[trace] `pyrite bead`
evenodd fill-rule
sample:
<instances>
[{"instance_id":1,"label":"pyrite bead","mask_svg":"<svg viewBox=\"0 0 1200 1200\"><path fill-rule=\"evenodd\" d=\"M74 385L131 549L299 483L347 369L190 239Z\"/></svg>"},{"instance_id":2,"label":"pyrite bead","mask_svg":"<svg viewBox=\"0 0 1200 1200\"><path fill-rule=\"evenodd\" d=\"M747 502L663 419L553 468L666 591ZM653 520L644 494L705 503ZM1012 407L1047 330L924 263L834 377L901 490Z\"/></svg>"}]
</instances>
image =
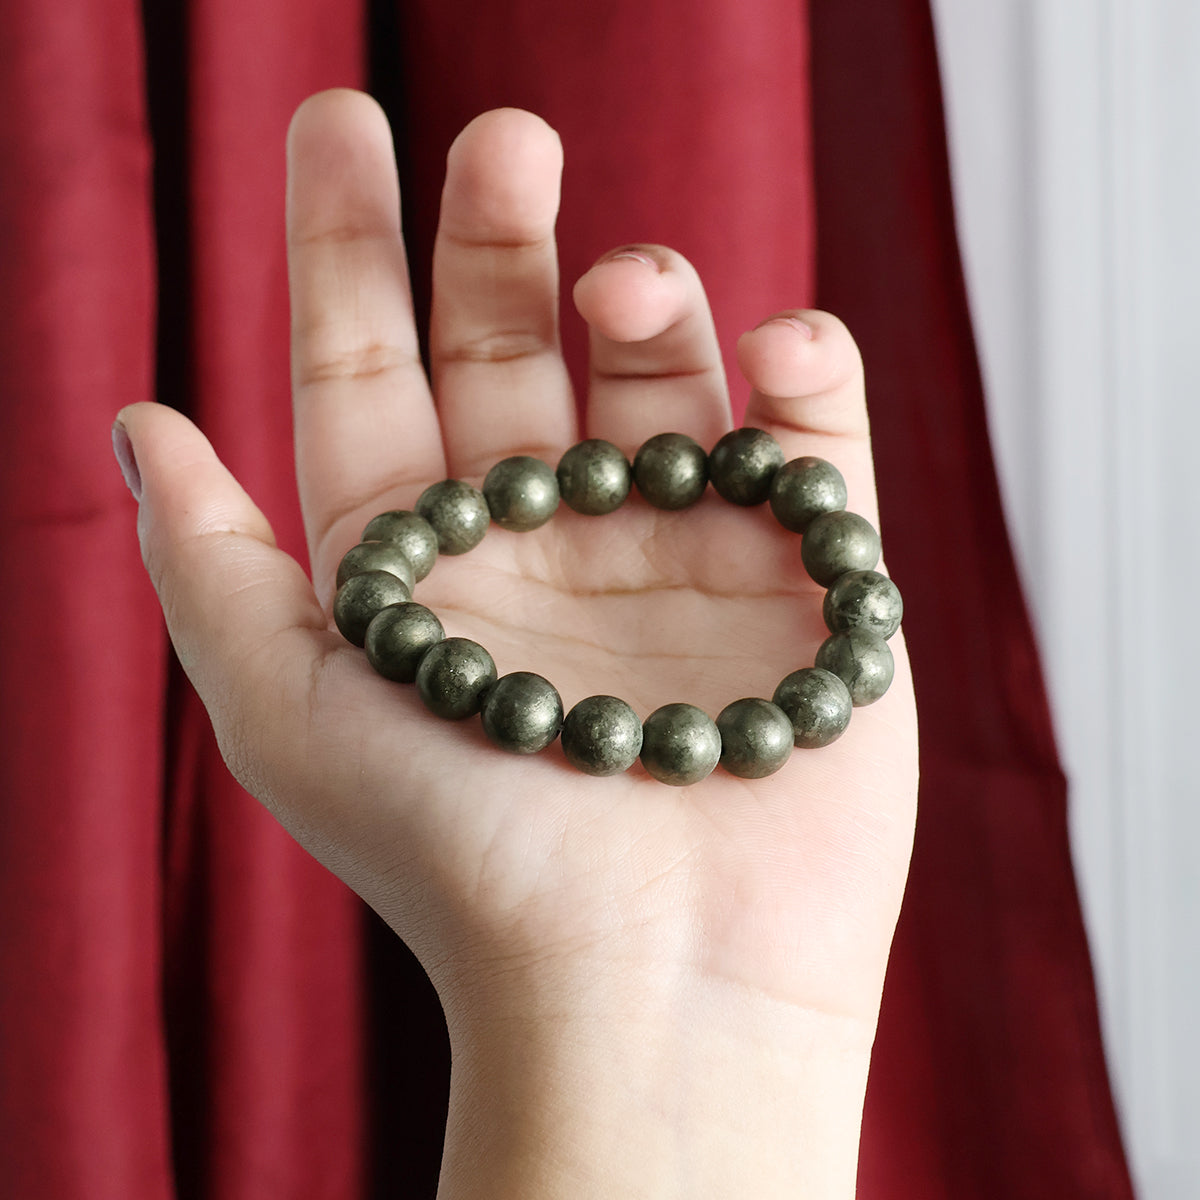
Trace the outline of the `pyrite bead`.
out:
<instances>
[{"instance_id":1,"label":"pyrite bead","mask_svg":"<svg viewBox=\"0 0 1200 1200\"><path fill-rule=\"evenodd\" d=\"M641 760L648 773L661 782L676 786L684 786L696 783L708 776L715 768L721 756L721 737L713 720L697 707L684 703L671 703L656 710L644 721Z\"/></svg>"},{"instance_id":2,"label":"pyrite bead","mask_svg":"<svg viewBox=\"0 0 1200 1200\"><path fill-rule=\"evenodd\" d=\"M432 569L438 552L438 538L433 528L424 518L409 510L392 510L380 514L370 521L362 533L362 541L379 540L396 544L411 564L416 582L424 579Z\"/></svg>"},{"instance_id":3,"label":"pyrite bead","mask_svg":"<svg viewBox=\"0 0 1200 1200\"><path fill-rule=\"evenodd\" d=\"M894 657L885 640L865 629L852 629L846 632L831 635L818 650L815 661L817 666L833 673L841 679L849 691L853 705L857 707L873 703L887 691L894 674Z\"/></svg>"},{"instance_id":4,"label":"pyrite bead","mask_svg":"<svg viewBox=\"0 0 1200 1200\"><path fill-rule=\"evenodd\" d=\"M636 761L642 748L643 734L642 724L633 709L623 700L609 695L593 695L580 701L566 714L561 731L561 743L566 758L577 769L592 776L605 777L623 773Z\"/></svg>"},{"instance_id":5,"label":"pyrite bead","mask_svg":"<svg viewBox=\"0 0 1200 1200\"><path fill-rule=\"evenodd\" d=\"M484 731L489 740L502 749L517 754L532 754L543 750L558 736L563 720L563 707L558 691L542 676L528 672L514 672L501 677L488 690L483 700L481 716Z\"/></svg>"},{"instance_id":6,"label":"pyrite bead","mask_svg":"<svg viewBox=\"0 0 1200 1200\"><path fill-rule=\"evenodd\" d=\"M793 749L794 735L792 723L787 714L774 704L760 698L746 698L732 702L718 715L716 723L721 739L720 766L737 777L756 779L765 777L779 770L787 761Z\"/></svg>"},{"instance_id":7,"label":"pyrite bead","mask_svg":"<svg viewBox=\"0 0 1200 1200\"><path fill-rule=\"evenodd\" d=\"M432 526L437 536L439 553L449 555L462 554L474 548L483 538L490 524L491 514L483 494L477 489L462 481L447 479L431 485L421 494L416 503L416 512Z\"/></svg>"},{"instance_id":8,"label":"pyrite bead","mask_svg":"<svg viewBox=\"0 0 1200 1200\"><path fill-rule=\"evenodd\" d=\"M893 636L901 624L903 613L903 604L900 592L891 579L873 570L849 571L837 578L826 593L823 605L823 615L827 627L832 633L844 632L854 628L865 628L886 640Z\"/></svg>"},{"instance_id":9,"label":"pyrite bead","mask_svg":"<svg viewBox=\"0 0 1200 1200\"><path fill-rule=\"evenodd\" d=\"M386 571L401 579L411 591L416 581L415 573L411 563L399 547L391 543L380 541L365 541L350 548L343 557L337 570L336 585L339 589L351 576L374 570Z\"/></svg>"},{"instance_id":10,"label":"pyrite bead","mask_svg":"<svg viewBox=\"0 0 1200 1200\"><path fill-rule=\"evenodd\" d=\"M678 433L664 433L651 438L638 450L633 463L633 477L639 491L650 504L660 509L677 510L687 507L700 499L707 484L707 455L697 442L686 435Z\"/></svg>"},{"instance_id":11,"label":"pyrite bead","mask_svg":"<svg viewBox=\"0 0 1200 1200\"><path fill-rule=\"evenodd\" d=\"M773 701L787 716L792 726L794 746L807 749L823 747L838 739L848 726L852 713L852 699L846 684L835 673L819 667L806 667L791 673L783 679L775 690Z\"/></svg>"},{"instance_id":12,"label":"pyrite bead","mask_svg":"<svg viewBox=\"0 0 1200 1200\"><path fill-rule=\"evenodd\" d=\"M783 527L793 532L804 533L811 521L823 513L845 509L848 495L844 478L835 466L818 457L807 456L788 461L772 477L769 500L772 513Z\"/></svg>"},{"instance_id":13,"label":"pyrite bead","mask_svg":"<svg viewBox=\"0 0 1200 1200\"><path fill-rule=\"evenodd\" d=\"M587 439L571 447L561 458L556 471L557 480L562 500L573 510L584 515L603 515L616 510L627 498L632 485L631 467L624 454L613 443L600 439Z\"/></svg>"},{"instance_id":14,"label":"pyrite bead","mask_svg":"<svg viewBox=\"0 0 1200 1200\"><path fill-rule=\"evenodd\" d=\"M505 529L522 532L538 528L553 516L559 504L559 489L554 471L539 459L527 456L514 456L495 463L485 478L482 490L493 520Z\"/></svg>"},{"instance_id":15,"label":"pyrite bead","mask_svg":"<svg viewBox=\"0 0 1200 1200\"><path fill-rule=\"evenodd\" d=\"M810 577L821 586L829 587L840 575L852 570L871 570L877 565L881 552L879 535L866 519L852 512L838 511L823 514L813 519L804 534L801 544L801 558Z\"/></svg>"},{"instance_id":16,"label":"pyrite bead","mask_svg":"<svg viewBox=\"0 0 1200 1200\"><path fill-rule=\"evenodd\" d=\"M371 621L366 631L364 644L368 660L380 675L397 682L410 683L415 680L418 666L426 651L444 638L444 629L435 614L423 605L413 602L388 605L380 610Z\"/></svg>"},{"instance_id":17,"label":"pyrite bead","mask_svg":"<svg viewBox=\"0 0 1200 1200\"><path fill-rule=\"evenodd\" d=\"M709 479L717 493L729 502L742 506L753 506L765 502L769 496L774 475L784 464L784 452L775 438L763 430L746 427L729 432L718 441L708 458Z\"/></svg>"},{"instance_id":18,"label":"pyrite bead","mask_svg":"<svg viewBox=\"0 0 1200 1200\"><path fill-rule=\"evenodd\" d=\"M379 611L389 605L411 600L411 590L401 579L386 571L368 571L350 577L338 590L334 599L333 612L335 623L344 637L354 645L362 647L369 624Z\"/></svg>"},{"instance_id":19,"label":"pyrite bead","mask_svg":"<svg viewBox=\"0 0 1200 1200\"><path fill-rule=\"evenodd\" d=\"M438 716L449 719L463 719L480 711L484 694L497 680L495 662L485 648L470 639L455 637L438 642L429 648L421 659L416 675L417 690L429 710Z\"/></svg>"}]
</instances>

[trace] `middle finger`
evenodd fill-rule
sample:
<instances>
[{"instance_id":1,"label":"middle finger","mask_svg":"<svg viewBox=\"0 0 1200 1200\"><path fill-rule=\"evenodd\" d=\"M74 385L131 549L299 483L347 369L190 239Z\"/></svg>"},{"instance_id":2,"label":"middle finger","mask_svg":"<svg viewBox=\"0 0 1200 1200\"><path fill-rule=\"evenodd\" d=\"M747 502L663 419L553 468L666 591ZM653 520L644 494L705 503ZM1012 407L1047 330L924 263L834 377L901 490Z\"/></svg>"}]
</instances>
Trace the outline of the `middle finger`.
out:
<instances>
[{"instance_id":1,"label":"middle finger","mask_svg":"<svg viewBox=\"0 0 1200 1200\"><path fill-rule=\"evenodd\" d=\"M555 132L539 118L520 110L504 109L482 114L461 133L450 150L438 232L434 248L431 329L431 367L450 473L466 477L484 473L497 459L518 453L534 454L552 462L576 437L575 411L568 374L561 355L557 323L558 273L554 228L558 206L563 152Z\"/></svg>"}]
</instances>

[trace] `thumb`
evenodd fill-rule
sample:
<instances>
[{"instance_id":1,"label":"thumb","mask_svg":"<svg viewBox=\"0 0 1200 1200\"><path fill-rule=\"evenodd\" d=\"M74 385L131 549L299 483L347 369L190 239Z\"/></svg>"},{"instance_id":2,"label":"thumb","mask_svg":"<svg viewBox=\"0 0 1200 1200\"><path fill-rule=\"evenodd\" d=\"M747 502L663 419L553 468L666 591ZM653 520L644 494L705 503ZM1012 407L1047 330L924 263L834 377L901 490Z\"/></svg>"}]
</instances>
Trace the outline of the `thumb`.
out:
<instances>
[{"instance_id":1,"label":"thumb","mask_svg":"<svg viewBox=\"0 0 1200 1200\"><path fill-rule=\"evenodd\" d=\"M253 729L258 746L273 739L262 736L262 722L288 719L284 708L306 694L314 663L337 641L327 630L327 619L301 566L277 547L268 522L216 455L209 441L186 417L165 405L141 402L121 410L113 427L114 449L139 502L138 529L143 560L159 597L175 652L210 714L226 761L244 786L262 797L251 776L257 770L241 753Z\"/></svg>"}]
</instances>

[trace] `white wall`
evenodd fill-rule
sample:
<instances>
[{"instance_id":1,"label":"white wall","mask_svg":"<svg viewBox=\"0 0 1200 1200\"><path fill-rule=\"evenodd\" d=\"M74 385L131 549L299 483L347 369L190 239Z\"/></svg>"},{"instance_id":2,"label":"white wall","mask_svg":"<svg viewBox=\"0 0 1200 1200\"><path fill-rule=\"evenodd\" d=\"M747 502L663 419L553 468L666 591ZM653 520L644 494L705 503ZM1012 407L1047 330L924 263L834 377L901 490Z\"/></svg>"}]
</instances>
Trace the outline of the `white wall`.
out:
<instances>
[{"instance_id":1,"label":"white wall","mask_svg":"<svg viewBox=\"0 0 1200 1200\"><path fill-rule=\"evenodd\" d=\"M1042 648L1071 795L1074 851L1096 967L1109 1062L1130 1156L1143 1200L1198 1200L1200 1191L1200 635L1200 0L935 0L959 222L1006 506Z\"/></svg>"}]
</instances>

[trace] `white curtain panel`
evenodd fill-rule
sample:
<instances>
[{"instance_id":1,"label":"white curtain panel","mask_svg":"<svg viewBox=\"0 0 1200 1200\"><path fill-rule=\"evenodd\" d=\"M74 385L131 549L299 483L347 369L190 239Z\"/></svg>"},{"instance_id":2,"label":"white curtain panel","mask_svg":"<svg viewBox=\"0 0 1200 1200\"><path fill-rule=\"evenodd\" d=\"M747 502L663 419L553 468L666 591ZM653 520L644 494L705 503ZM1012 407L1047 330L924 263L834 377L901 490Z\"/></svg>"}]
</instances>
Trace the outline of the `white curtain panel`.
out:
<instances>
[{"instance_id":1,"label":"white curtain panel","mask_svg":"<svg viewBox=\"0 0 1200 1200\"><path fill-rule=\"evenodd\" d=\"M1200 0L934 0L960 233L1006 509L1046 668L1061 753L1069 777L1073 849L1092 946L1110 1067L1134 1174L1143 1200L1197 1200L1200 1192L1200 555Z\"/></svg>"}]
</instances>

